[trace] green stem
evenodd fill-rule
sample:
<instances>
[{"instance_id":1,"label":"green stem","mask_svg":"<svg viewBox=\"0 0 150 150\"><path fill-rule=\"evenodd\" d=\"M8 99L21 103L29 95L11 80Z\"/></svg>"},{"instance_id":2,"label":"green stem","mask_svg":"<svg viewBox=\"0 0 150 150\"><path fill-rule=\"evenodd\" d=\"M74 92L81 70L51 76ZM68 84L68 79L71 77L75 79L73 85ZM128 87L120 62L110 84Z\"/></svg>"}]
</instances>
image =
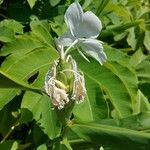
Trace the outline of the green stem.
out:
<instances>
[{"instance_id":1,"label":"green stem","mask_svg":"<svg viewBox=\"0 0 150 150\"><path fill-rule=\"evenodd\" d=\"M65 52L65 56L66 56L70 49L76 44L77 44L78 40L77 38L66 50Z\"/></svg>"},{"instance_id":2,"label":"green stem","mask_svg":"<svg viewBox=\"0 0 150 150\"><path fill-rule=\"evenodd\" d=\"M15 124L14 127L13 125L7 134L6 134L0 143L1 144L6 141L9 136L11 135L14 130L16 126Z\"/></svg>"}]
</instances>

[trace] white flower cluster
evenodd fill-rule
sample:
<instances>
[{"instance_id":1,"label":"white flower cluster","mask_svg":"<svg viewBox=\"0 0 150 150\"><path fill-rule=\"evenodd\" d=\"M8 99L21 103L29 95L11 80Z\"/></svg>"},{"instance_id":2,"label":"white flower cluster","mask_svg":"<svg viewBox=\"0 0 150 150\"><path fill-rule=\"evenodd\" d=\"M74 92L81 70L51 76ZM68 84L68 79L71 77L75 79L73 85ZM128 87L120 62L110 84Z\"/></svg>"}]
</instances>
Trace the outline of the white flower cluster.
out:
<instances>
[{"instance_id":1,"label":"white flower cluster","mask_svg":"<svg viewBox=\"0 0 150 150\"><path fill-rule=\"evenodd\" d=\"M45 80L45 90L46 92L50 97L52 101L53 105L60 109L64 108L65 104L67 104L71 100L75 100L77 104L78 103L81 103L84 99L86 95L86 91L84 77L83 73L82 73L78 71L76 62L72 58L68 53L71 48L75 47L82 56L87 60L88 60L86 56L84 55L89 55L94 58L102 65L106 60L106 55L103 50L102 41L97 40L98 35L102 28L101 22L97 16L90 11L88 11L84 13L82 9L82 8L78 2L74 2L76 3L71 4L67 10L66 9L65 18L65 22L68 28L68 31L63 35L57 39L55 39L56 46L58 51L60 55L60 59L58 61L55 61L51 69L47 74ZM69 82L69 86L73 89L70 92L66 87L66 85L57 78L57 73L59 73L59 70L57 70L59 63L60 60L63 60L70 63L72 67L71 69L64 69L60 70L62 71L66 74L72 73L73 75L73 82L71 86ZM65 52L64 50L65 47Z\"/></svg>"},{"instance_id":2,"label":"white flower cluster","mask_svg":"<svg viewBox=\"0 0 150 150\"><path fill-rule=\"evenodd\" d=\"M56 76L57 72L56 68L58 64L55 60L54 64L51 69L47 74L45 78L45 90L46 92L50 97L54 106L55 106L59 109L60 109L64 108L65 104L67 104L68 103L70 99L76 101L76 103L81 103L84 99L86 95L86 91L84 78L83 74L81 74L77 71L77 67L76 62L71 58L73 57L68 56L66 60L70 60L71 63L73 68L72 70L62 70L65 72L72 72L74 77L73 87L73 91L70 97L69 98L69 94L67 94L67 90L65 85L63 83L56 79Z\"/></svg>"}]
</instances>

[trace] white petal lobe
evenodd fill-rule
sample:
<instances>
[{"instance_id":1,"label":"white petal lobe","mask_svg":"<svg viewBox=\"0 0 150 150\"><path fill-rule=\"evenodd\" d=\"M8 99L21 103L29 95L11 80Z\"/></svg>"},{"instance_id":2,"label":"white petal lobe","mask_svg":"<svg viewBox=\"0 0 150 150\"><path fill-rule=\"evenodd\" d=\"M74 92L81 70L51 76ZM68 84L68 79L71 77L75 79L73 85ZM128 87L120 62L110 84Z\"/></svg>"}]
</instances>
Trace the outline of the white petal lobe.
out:
<instances>
[{"instance_id":1,"label":"white petal lobe","mask_svg":"<svg viewBox=\"0 0 150 150\"><path fill-rule=\"evenodd\" d=\"M85 40L80 42L80 45L84 52L89 55L96 59L101 65L105 62L107 58L105 52L103 51L103 47L101 42L95 39L87 39Z\"/></svg>"},{"instance_id":2,"label":"white petal lobe","mask_svg":"<svg viewBox=\"0 0 150 150\"><path fill-rule=\"evenodd\" d=\"M81 22L82 22L83 16L83 12L82 8L78 2L71 4L67 10L66 9L65 17L65 21L73 36L76 36L76 30Z\"/></svg>"},{"instance_id":3,"label":"white petal lobe","mask_svg":"<svg viewBox=\"0 0 150 150\"><path fill-rule=\"evenodd\" d=\"M88 11L84 13L83 16L83 20L81 24L80 24L78 29L76 30L77 34L78 37L81 38L97 38L102 28L102 25L100 20L95 14L90 11Z\"/></svg>"}]
</instances>

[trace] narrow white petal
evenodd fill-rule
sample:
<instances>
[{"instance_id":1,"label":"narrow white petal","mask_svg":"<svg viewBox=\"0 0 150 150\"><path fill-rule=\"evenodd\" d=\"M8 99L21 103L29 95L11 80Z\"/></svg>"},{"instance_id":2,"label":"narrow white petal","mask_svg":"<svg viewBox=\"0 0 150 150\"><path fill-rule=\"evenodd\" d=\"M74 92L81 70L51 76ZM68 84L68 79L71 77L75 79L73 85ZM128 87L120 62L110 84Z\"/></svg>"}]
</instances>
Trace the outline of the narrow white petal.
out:
<instances>
[{"instance_id":1,"label":"narrow white petal","mask_svg":"<svg viewBox=\"0 0 150 150\"><path fill-rule=\"evenodd\" d=\"M66 9L65 17L65 21L73 36L76 36L76 30L81 22L82 22L83 16L83 12L82 8L78 2L74 2L76 3L71 4L67 10Z\"/></svg>"},{"instance_id":2,"label":"narrow white petal","mask_svg":"<svg viewBox=\"0 0 150 150\"><path fill-rule=\"evenodd\" d=\"M82 23L81 23L76 31L77 33L77 37L82 38L97 38L102 28L102 24L100 20L95 14L90 11L88 11L83 14L83 19Z\"/></svg>"},{"instance_id":3,"label":"narrow white petal","mask_svg":"<svg viewBox=\"0 0 150 150\"><path fill-rule=\"evenodd\" d=\"M95 39L85 39L85 40L80 42L79 44L84 52L89 55L96 59L101 65L105 62L107 58L105 52L103 51L103 47L101 42Z\"/></svg>"},{"instance_id":4,"label":"narrow white petal","mask_svg":"<svg viewBox=\"0 0 150 150\"><path fill-rule=\"evenodd\" d=\"M63 33L65 34L58 38L58 39L61 45L65 46L63 47L68 47L69 46L75 41L75 37L73 37L70 31L65 33Z\"/></svg>"}]
</instances>

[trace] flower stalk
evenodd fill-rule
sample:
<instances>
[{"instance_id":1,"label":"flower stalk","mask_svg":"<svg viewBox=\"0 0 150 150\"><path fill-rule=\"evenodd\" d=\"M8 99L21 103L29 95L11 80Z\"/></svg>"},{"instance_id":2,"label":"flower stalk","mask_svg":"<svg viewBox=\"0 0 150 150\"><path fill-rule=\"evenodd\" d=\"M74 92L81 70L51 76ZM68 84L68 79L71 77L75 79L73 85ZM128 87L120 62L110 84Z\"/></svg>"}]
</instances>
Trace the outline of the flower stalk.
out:
<instances>
[{"instance_id":1,"label":"flower stalk","mask_svg":"<svg viewBox=\"0 0 150 150\"><path fill-rule=\"evenodd\" d=\"M45 91L49 96L53 105L56 110L59 119L63 125L62 133L65 132L66 128L71 117L73 108L75 103L79 104L84 101L86 94L85 82L84 78L84 74L78 70L77 64L76 62L69 53L73 46L88 62L88 58L85 55L91 56L95 59L102 65L106 60L106 55L103 50L102 41L97 40L98 35L102 28L101 22L97 16L90 11L84 13L79 3L75 2L69 6L70 7L66 10L65 17L65 22L67 26L68 30L64 35L54 39L55 41L56 47L59 54L59 59L55 61L52 65L45 78Z\"/></svg>"}]
</instances>

